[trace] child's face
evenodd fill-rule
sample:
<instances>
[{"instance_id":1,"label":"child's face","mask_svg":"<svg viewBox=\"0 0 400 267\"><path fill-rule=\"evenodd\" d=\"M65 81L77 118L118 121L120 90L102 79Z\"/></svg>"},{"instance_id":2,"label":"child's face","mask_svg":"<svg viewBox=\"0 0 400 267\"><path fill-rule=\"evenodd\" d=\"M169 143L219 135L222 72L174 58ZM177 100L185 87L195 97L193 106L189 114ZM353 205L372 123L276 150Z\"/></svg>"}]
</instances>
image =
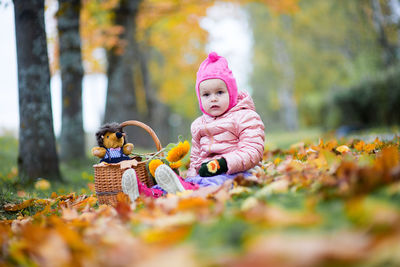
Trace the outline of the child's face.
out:
<instances>
[{"instance_id":1,"label":"child's face","mask_svg":"<svg viewBox=\"0 0 400 267\"><path fill-rule=\"evenodd\" d=\"M229 105L229 94L225 82L220 79L209 79L201 82L199 86L199 91L202 104L204 111L213 116L217 116L221 115L228 109Z\"/></svg>"}]
</instances>

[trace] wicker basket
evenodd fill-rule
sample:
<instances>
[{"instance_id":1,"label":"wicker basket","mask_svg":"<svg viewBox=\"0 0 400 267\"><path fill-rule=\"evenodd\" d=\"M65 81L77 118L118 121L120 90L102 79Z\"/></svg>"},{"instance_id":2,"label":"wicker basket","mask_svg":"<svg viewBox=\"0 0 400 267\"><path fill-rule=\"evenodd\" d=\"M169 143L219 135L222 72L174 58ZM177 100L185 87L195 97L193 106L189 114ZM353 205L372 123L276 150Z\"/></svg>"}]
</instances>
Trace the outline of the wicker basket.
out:
<instances>
[{"instance_id":1,"label":"wicker basket","mask_svg":"<svg viewBox=\"0 0 400 267\"><path fill-rule=\"evenodd\" d=\"M127 168L121 169L120 162L115 164L97 164L93 166L94 168L95 188L98 199L99 204L115 205L117 201L117 194L122 192L122 188L121 183L122 175ZM137 160L137 164L131 166L135 171L139 180L145 184L150 187L154 185L154 181L148 173L146 167L147 161L141 161L140 157L135 157L131 159ZM129 120L131 121L126 121L120 124L122 127L129 126L137 126L142 128L148 132L156 145L157 151L160 151L162 148L161 144L157 136L153 130L147 125L141 122L133 120Z\"/></svg>"}]
</instances>

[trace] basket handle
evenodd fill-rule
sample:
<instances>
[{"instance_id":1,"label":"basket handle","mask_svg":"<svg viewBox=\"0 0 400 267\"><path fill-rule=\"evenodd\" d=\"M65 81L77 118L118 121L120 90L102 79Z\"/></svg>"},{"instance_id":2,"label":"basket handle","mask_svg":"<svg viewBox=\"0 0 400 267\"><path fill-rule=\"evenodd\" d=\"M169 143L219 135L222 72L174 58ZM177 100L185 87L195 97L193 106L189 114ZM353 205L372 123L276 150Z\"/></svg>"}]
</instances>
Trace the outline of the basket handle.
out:
<instances>
[{"instance_id":1,"label":"basket handle","mask_svg":"<svg viewBox=\"0 0 400 267\"><path fill-rule=\"evenodd\" d=\"M157 136L152 128L145 124L139 121L133 120L128 120L130 121L125 121L120 124L120 125L122 128L126 126L137 126L142 128L149 133L153 140L156 146L158 152L159 151L163 148L162 147L158 137Z\"/></svg>"}]
</instances>

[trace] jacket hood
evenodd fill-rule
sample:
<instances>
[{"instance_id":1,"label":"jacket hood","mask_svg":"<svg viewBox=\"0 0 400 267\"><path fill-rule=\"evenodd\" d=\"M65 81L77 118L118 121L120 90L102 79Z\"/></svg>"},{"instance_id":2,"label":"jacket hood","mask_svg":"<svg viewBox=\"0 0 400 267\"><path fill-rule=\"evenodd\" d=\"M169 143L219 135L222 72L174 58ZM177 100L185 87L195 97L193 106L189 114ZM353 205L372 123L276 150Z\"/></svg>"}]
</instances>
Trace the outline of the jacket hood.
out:
<instances>
[{"instance_id":1,"label":"jacket hood","mask_svg":"<svg viewBox=\"0 0 400 267\"><path fill-rule=\"evenodd\" d=\"M238 96L238 100L237 104L225 113L226 114L242 109L249 109L255 111L255 106L253 101L251 97L248 93L244 92L239 92Z\"/></svg>"}]
</instances>

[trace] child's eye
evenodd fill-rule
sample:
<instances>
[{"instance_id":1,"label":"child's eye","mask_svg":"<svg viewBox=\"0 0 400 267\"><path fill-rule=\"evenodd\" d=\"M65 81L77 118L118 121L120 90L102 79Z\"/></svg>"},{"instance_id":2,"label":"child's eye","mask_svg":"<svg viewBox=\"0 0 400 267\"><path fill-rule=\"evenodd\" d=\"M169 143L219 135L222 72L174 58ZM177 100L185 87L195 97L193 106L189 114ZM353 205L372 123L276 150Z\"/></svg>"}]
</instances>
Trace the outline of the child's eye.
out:
<instances>
[{"instance_id":1,"label":"child's eye","mask_svg":"<svg viewBox=\"0 0 400 267\"><path fill-rule=\"evenodd\" d=\"M224 94L224 91L220 90L222 91L218 91L217 94L221 95Z\"/></svg>"},{"instance_id":2,"label":"child's eye","mask_svg":"<svg viewBox=\"0 0 400 267\"><path fill-rule=\"evenodd\" d=\"M203 94L204 97L208 97L209 95L209 93L207 93Z\"/></svg>"}]
</instances>

